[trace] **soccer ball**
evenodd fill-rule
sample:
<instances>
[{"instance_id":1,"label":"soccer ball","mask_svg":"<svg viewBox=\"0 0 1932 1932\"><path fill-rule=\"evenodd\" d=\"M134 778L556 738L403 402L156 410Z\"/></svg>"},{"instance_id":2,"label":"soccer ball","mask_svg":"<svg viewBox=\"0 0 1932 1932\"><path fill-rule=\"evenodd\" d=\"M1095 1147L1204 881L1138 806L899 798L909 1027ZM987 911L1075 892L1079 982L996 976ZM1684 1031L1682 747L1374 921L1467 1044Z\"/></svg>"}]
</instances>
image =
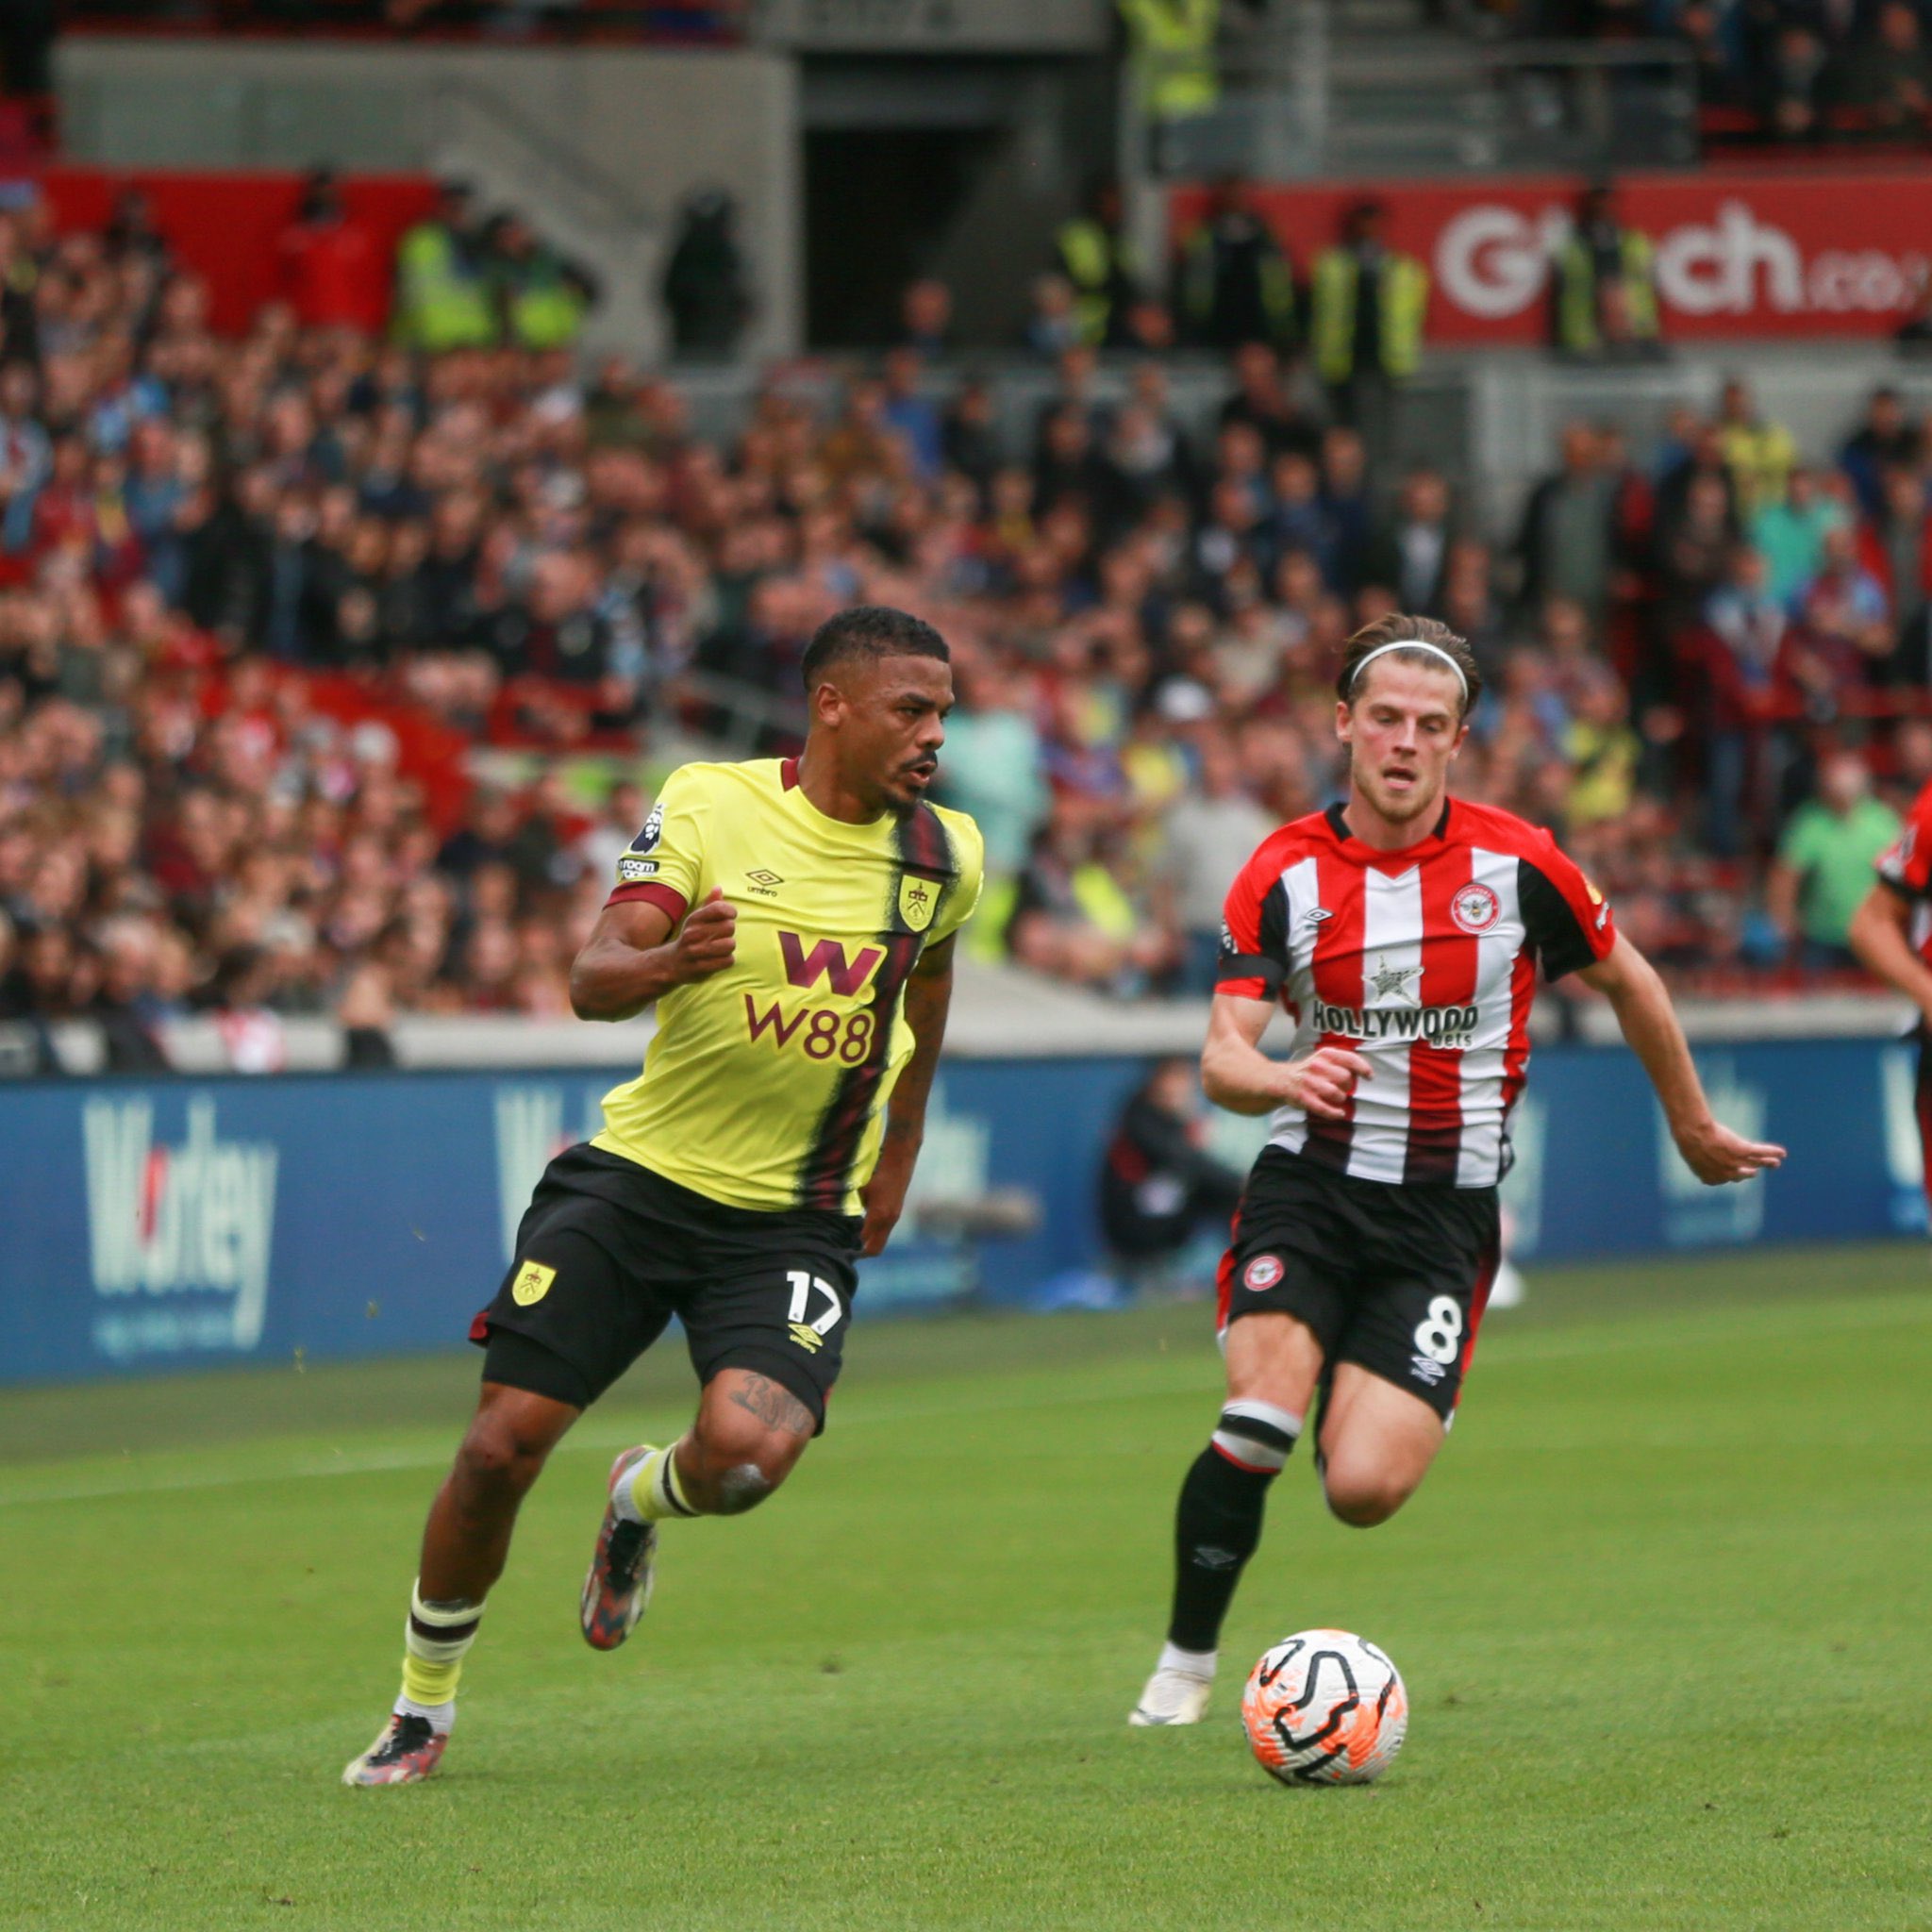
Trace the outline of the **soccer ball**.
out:
<instances>
[{"instance_id":1,"label":"soccer ball","mask_svg":"<svg viewBox=\"0 0 1932 1932\"><path fill-rule=\"evenodd\" d=\"M1282 1783L1367 1783L1384 1771L1399 1750L1407 1731L1408 1707L1406 1687L1391 1658L1359 1636L1334 1629L1310 1629L1287 1638L1264 1654L1249 1677L1242 1696L1242 1720L1255 1757Z\"/></svg>"}]
</instances>

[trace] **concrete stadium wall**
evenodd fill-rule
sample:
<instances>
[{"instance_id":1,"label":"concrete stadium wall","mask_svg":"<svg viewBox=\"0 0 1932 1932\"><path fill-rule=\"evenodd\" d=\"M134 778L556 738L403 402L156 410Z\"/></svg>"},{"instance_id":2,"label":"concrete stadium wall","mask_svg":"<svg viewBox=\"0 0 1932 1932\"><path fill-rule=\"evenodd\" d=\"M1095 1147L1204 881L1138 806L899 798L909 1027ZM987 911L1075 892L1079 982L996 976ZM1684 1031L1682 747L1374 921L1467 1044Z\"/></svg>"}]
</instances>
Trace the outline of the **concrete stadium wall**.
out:
<instances>
[{"instance_id":1,"label":"concrete stadium wall","mask_svg":"<svg viewBox=\"0 0 1932 1932\"><path fill-rule=\"evenodd\" d=\"M736 198L760 304L747 350L759 358L791 354L800 341L796 63L786 55L752 50L375 45L67 37L56 48L63 142L72 160L112 168L306 168L322 162L362 173L457 173L475 181L487 205L515 205L545 233L601 270L608 289L586 341L652 358L661 351L663 329L654 287L682 198L698 187L724 187Z\"/></svg>"}]
</instances>

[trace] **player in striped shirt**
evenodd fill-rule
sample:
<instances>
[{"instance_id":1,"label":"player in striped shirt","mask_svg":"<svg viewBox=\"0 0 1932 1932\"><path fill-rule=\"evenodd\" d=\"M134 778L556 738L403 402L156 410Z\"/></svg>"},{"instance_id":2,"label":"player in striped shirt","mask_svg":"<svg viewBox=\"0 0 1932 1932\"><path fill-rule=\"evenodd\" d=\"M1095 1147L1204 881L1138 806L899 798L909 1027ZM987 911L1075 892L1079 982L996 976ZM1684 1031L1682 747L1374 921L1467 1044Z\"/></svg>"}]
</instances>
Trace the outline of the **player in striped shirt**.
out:
<instances>
[{"instance_id":1,"label":"player in striped shirt","mask_svg":"<svg viewBox=\"0 0 1932 1932\"><path fill-rule=\"evenodd\" d=\"M1847 937L1853 950L1871 972L1914 1003L1921 1014L1912 1035L1920 1044L1915 1110L1922 1137L1922 1160L1928 1202L1932 1202L1932 784L1927 784L1914 801L1899 839L1875 861L1876 882L1853 917Z\"/></svg>"},{"instance_id":2,"label":"player in striped shirt","mask_svg":"<svg viewBox=\"0 0 1932 1932\"><path fill-rule=\"evenodd\" d=\"M1363 1528L1386 1521L1421 1484L1453 1417L1497 1258L1497 1184L1509 1163L1507 1120L1526 1076L1536 966L1550 979L1574 971L1607 998L1657 1091L1679 1151L1706 1184L1743 1181L1780 1163L1783 1149L1740 1139L1714 1120L1661 980L1615 925L1608 905L1545 831L1498 809L1448 797L1447 783L1481 679L1465 643L1437 622L1395 614L1356 634L1338 680L1337 731L1350 760L1348 802L1287 824L1266 839L1230 889L1202 1075L1210 1099L1235 1112L1273 1115L1270 1139L1250 1174L1219 1279L1228 1394L1215 1431L1183 1481L1176 1527L1176 1576L1168 1641L1130 1721L1137 1725L1197 1723L1207 1709L1221 1626L1243 1567L1259 1541L1266 1497L1316 1402L1317 1463L1333 1513ZM1278 1007L1296 1028L1289 1059L1269 1058L1258 1045Z\"/></svg>"}]
</instances>

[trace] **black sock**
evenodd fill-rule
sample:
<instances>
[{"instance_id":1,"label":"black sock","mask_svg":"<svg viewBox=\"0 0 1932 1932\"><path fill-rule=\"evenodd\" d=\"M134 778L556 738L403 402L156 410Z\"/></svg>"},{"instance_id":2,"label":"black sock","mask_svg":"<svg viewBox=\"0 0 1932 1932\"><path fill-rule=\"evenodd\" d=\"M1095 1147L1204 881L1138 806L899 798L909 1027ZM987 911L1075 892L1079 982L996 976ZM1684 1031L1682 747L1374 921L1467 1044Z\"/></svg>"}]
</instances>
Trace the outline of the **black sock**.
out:
<instances>
[{"instance_id":1,"label":"black sock","mask_svg":"<svg viewBox=\"0 0 1932 1932\"><path fill-rule=\"evenodd\" d=\"M1176 1574L1168 1641L1179 1649L1201 1654L1216 1651L1220 1630L1244 1567L1259 1543L1268 1489L1293 1444L1293 1433L1239 1417L1229 1408L1216 1438L1227 1437L1228 1448L1212 1441L1191 1465L1180 1492L1175 1529ZM1242 1431L1240 1441L1228 1433L1235 1427Z\"/></svg>"}]
</instances>

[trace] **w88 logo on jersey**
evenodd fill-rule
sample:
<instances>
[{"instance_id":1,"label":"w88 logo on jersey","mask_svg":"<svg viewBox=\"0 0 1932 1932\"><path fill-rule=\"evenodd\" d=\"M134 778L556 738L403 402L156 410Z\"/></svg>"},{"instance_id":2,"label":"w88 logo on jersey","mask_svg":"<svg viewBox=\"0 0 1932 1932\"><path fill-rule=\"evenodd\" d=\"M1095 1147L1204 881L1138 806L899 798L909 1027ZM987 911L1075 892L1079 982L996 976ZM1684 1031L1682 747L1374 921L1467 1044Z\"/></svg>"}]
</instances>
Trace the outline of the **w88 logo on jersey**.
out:
<instances>
[{"instance_id":1,"label":"w88 logo on jersey","mask_svg":"<svg viewBox=\"0 0 1932 1932\"><path fill-rule=\"evenodd\" d=\"M756 997L747 991L743 996L749 1038L755 1043L769 1033L775 1050L782 1050L794 1046L811 1059L855 1065L864 1061L871 1048L878 1020L868 1007L847 1011L826 1007L802 1006L788 1015L777 998L760 1011Z\"/></svg>"}]
</instances>

